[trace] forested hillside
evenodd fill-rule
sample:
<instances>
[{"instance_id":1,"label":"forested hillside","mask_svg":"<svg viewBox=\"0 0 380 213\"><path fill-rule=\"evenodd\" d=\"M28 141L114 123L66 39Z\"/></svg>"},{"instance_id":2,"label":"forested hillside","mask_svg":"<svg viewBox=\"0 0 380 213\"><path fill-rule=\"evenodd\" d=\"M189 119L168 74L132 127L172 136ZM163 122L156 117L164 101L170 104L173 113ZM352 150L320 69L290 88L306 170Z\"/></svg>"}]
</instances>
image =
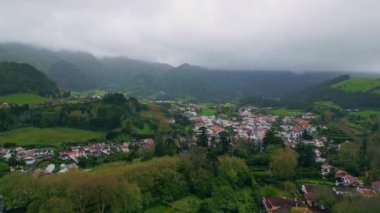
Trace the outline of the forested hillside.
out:
<instances>
[{"instance_id":1,"label":"forested hillside","mask_svg":"<svg viewBox=\"0 0 380 213\"><path fill-rule=\"evenodd\" d=\"M53 51L20 44L0 44L0 61L12 61L30 64L45 73L56 82L59 87L72 90L102 89L108 91L122 91L135 97L164 98L191 98L197 100L228 101L251 96L276 98L285 96L335 77L340 74L333 72L295 73L291 72L237 70L211 70L186 64L176 67L165 64L148 62L119 57L97 58L88 53L68 51Z\"/></svg>"},{"instance_id":2,"label":"forested hillside","mask_svg":"<svg viewBox=\"0 0 380 213\"><path fill-rule=\"evenodd\" d=\"M310 88L294 95L298 99L305 103L312 103L316 101L331 101L343 107L348 108L376 108L380 107L380 95L371 91L374 90L378 87L374 83L370 89L365 87L371 86L370 82L377 82L376 79L350 79L351 76L345 75L334 79ZM363 80L365 83L363 84Z\"/></svg>"},{"instance_id":3,"label":"forested hillside","mask_svg":"<svg viewBox=\"0 0 380 213\"><path fill-rule=\"evenodd\" d=\"M37 70L33 67L27 64L12 63L4 62L0 62L0 95L15 93L34 93L43 96L56 96L59 92L55 83L46 77L45 74Z\"/></svg>"}]
</instances>

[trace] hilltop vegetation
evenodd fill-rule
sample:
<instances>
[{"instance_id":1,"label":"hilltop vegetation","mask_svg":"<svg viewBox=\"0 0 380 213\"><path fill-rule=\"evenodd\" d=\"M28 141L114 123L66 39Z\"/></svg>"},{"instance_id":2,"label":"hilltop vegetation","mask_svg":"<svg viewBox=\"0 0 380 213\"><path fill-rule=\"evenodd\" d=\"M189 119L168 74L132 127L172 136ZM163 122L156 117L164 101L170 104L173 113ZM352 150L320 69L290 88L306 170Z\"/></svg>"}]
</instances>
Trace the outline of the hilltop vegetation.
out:
<instances>
[{"instance_id":1,"label":"hilltop vegetation","mask_svg":"<svg viewBox=\"0 0 380 213\"><path fill-rule=\"evenodd\" d=\"M15 93L33 93L42 96L56 96L59 92L54 82L50 80L41 72L37 70L33 67L29 65L25 64L14 63L8 62L0 62L0 95L3 95Z\"/></svg>"},{"instance_id":2,"label":"hilltop vegetation","mask_svg":"<svg viewBox=\"0 0 380 213\"><path fill-rule=\"evenodd\" d=\"M144 162L138 162L129 164L123 163L115 163L99 167L90 172L77 171L51 176L38 177L20 173L10 174L0 180L0 191L8 208L12 208L30 212L45 212L53 209L58 212L141 212L156 206L153 212L157 212L157 208L163 209L162 205L171 207L175 211L197 212L201 209L206 212L215 211L229 211L248 212L257 209L251 188L252 178L250 171L244 161L235 157L221 157L212 163L207 159L204 152L184 154L180 157L164 157Z\"/></svg>"}]
</instances>

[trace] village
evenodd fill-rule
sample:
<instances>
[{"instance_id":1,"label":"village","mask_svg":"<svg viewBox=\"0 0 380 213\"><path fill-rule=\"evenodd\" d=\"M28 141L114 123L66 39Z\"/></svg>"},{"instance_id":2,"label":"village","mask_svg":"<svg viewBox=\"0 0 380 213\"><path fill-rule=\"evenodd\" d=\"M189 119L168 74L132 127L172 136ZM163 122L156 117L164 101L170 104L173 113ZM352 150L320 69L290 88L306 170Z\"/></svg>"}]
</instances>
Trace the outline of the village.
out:
<instances>
[{"instance_id":1,"label":"village","mask_svg":"<svg viewBox=\"0 0 380 213\"><path fill-rule=\"evenodd\" d=\"M275 129L276 134L283 139L286 146L293 149L300 143L309 144L314 147L315 157L315 162L321 165L321 175L325 178L333 176L335 180L334 186L329 186L313 184L302 184L300 190L304 194L304 199L300 199L279 197L263 197L262 202L267 212L276 212L289 211L293 209L300 209L304 212L324 212L326 203L318 201L318 197L322 192L324 196L349 197L354 197L358 196L369 197L376 196L380 191L380 180L373 182L371 186L366 185L358 178L339 168L334 167L333 162L328 162L323 156L321 149L326 146L335 146L335 144L331 144L325 136L305 138L305 134L314 136L318 129L323 129L328 127L321 125L313 125L314 114L309 112L303 113L298 113L294 115L281 117L265 113L265 109L249 106L239 108L235 115L237 116L213 115L200 115L201 105L191 103L175 105L171 110L181 114L191 121L193 133L192 140L187 144L190 146L196 145L197 138L201 134L203 129L207 136L210 145L213 140L218 142L220 133L226 131L231 133L236 141L244 141L261 148L265 135L268 131ZM83 145L75 145L59 150L51 148L30 148L14 146L0 148L0 157L9 162L14 161L25 162L21 164L10 165L10 172L30 172L40 175L51 175L55 173L64 173L70 170L78 169L78 164L80 159L91 157L98 157L115 153L129 153L132 145L139 145L136 147L154 147L154 141L151 137L135 141L118 143L107 141ZM55 157L59 159L61 163L50 163L43 168L37 168L36 166L39 162L48 160ZM181 150L178 145L179 152L185 152L186 150Z\"/></svg>"},{"instance_id":2,"label":"village","mask_svg":"<svg viewBox=\"0 0 380 213\"><path fill-rule=\"evenodd\" d=\"M366 185L358 178L339 168L334 167L332 161L330 165L323 156L320 149L326 146L337 147L336 144L330 143L326 136L306 138L302 137L304 134L311 135L317 132L317 128L326 129L325 125L315 126L311 124L315 116L309 112L281 118L279 116L275 116L262 113L262 110L251 106L240 108L238 116L241 118L234 117L230 119L224 119L214 115L208 116L202 116L196 113L200 111L201 106L194 104L190 104L179 108L194 124L193 130L195 134L194 139L201 133L201 128L206 128L207 136L209 140L218 139L218 134L223 131L232 130L237 140L245 140L249 143L259 145L263 142L266 132L271 129L276 122L280 121L280 128L277 129L277 134L282 137L287 147L294 149L298 143L310 144L314 147L315 157L315 162L321 165L321 175L325 178L332 175L335 179L335 183L333 187L313 184L303 184L300 189L304 195L304 199L298 200L294 198L272 197L264 197L262 202L267 212L289 212L294 209L298 209L302 212L323 212L326 210L325 203L318 200L322 193L325 196L347 197L351 198L359 196L366 197L376 196L380 191L380 180L373 182L371 186Z\"/></svg>"}]
</instances>

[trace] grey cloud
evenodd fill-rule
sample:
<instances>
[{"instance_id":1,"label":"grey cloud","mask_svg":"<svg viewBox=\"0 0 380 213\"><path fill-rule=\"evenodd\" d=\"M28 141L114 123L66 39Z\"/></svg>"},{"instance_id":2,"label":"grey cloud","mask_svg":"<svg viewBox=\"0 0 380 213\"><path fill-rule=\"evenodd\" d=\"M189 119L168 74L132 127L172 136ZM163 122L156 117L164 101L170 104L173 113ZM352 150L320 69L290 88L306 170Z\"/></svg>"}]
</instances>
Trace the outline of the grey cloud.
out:
<instances>
[{"instance_id":1,"label":"grey cloud","mask_svg":"<svg viewBox=\"0 0 380 213\"><path fill-rule=\"evenodd\" d=\"M55 50L64 49L88 51L98 56L125 56L144 60L165 62L177 65L185 62L213 68L240 69L316 70L355 70L380 71L380 14L378 10L380 2L375 0L235 0L129 0L112 0L108 1L96 0L36 0L32 1L12 0L0 0L0 42L23 42L47 47Z\"/></svg>"}]
</instances>

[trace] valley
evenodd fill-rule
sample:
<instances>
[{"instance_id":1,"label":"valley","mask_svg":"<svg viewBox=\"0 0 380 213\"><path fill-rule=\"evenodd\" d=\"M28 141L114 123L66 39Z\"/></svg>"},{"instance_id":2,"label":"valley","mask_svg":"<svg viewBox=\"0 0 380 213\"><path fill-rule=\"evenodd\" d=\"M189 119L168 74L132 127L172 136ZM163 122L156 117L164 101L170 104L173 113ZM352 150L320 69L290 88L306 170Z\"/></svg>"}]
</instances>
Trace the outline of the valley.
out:
<instances>
[{"instance_id":1,"label":"valley","mask_svg":"<svg viewBox=\"0 0 380 213\"><path fill-rule=\"evenodd\" d=\"M153 96L141 94L140 99L132 97L133 90L112 91L102 88L81 90L77 88L59 88L51 81L45 79L44 74L25 65L3 63L8 76L18 76L21 69L33 70L40 80L34 81L21 77L5 88L13 88L0 96L0 192L4 197L3 202L10 211L30 211L34 208L44 211L50 208L71 211L95 212L100 204L110 211L127 210L131 212L208 212L216 211L237 212L273 211L270 203L278 203L280 209L292 211L298 209L308 212L321 211L333 212L350 207L346 202L353 197L358 199L351 205L362 206L369 202L377 203L378 198L376 185L380 177L378 139L379 134L380 114L377 101L380 97L375 92L378 88L377 79L342 76L297 91L281 98L275 98L270 95L261 97L252 92L248 97L224 95L223 90L234 90L226 86L215 100L210 93L204 97L212 97L204 102L201 86L196 87L176 96ZM191 78L184 81L180 78L175 81L178 86L197 82L192 74L187 73ZM43 93L39 86L41 80L50 85ZM106 196L99 200L97 190ZM27 192L22 200L17 197ZM79 200L73 194L82 196ZM42 203L48 198L47 204Z\"/></svg>"}]
</instances>

